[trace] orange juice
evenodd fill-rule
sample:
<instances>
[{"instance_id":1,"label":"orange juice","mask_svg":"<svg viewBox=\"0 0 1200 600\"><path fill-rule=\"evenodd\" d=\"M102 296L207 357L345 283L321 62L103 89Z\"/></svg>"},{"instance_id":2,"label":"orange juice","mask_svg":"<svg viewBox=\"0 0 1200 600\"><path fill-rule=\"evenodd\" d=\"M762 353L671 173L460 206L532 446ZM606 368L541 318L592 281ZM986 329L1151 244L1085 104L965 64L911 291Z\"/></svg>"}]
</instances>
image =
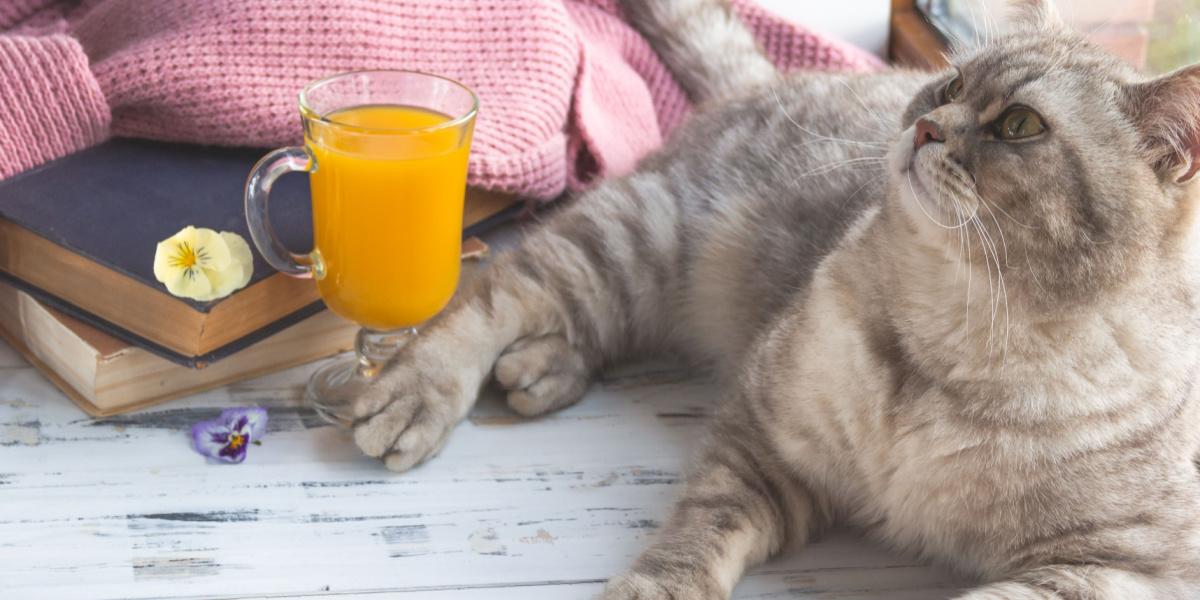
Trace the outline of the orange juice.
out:
<instances>
[{"instance_id":1,"label":"orange juice","mask_svg":"<svg viewBox=\"0 0 1200 600\"><path fill-rule=\"evenodd\" d=\"M306 143L317 165L311 175L316 273L321 296L332 311L367 328L384 331L419 325L439 312L453 295L459 278L462 223L470 132L454 127L436 128L449 120L445 115L409 106L371 105L340 110L306 128Z\"/></svg>"}]
</instances>

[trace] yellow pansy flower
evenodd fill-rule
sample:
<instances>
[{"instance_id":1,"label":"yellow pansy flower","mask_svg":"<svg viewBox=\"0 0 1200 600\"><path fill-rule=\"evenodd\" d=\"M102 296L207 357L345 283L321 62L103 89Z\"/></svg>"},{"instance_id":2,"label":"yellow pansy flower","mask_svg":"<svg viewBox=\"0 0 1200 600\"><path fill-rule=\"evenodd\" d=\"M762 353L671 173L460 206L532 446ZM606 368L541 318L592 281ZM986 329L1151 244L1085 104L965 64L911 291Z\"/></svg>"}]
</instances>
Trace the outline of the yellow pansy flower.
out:
<instances>
[{"instance_id":1,"label":"yellow pansy flower","mask_svg":"<svg viewBox=\"0 0 1200 600\"><path fill-rule=\"evenodd\" d=\"M248 284L253 268L253 258L247 242L238 234L188 226L169 238L157 244L153 268L156 279L165 284L168 291L173 295L200 301L208 301L224 297Z\"/></svg>"}]
</instances>

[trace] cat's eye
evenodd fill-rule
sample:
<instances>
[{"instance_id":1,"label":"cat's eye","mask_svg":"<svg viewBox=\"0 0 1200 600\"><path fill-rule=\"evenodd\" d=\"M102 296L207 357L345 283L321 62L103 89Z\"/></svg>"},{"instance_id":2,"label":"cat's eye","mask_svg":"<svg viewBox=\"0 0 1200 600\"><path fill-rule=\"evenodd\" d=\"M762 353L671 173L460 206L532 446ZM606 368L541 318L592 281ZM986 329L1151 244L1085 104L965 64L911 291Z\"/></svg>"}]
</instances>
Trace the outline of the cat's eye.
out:
<instances>
[{"instance_id":1,"label":"cat's eye","mask_svg":"<svg viewBox=\"0 0 1200 600\"><path fill-rule=\"evenodd\" d=\"M944 86L942 94L944 102L948 103L956 101L960 95L963 87L962 76L958 75Z\"/></svg>"},{"instance_id":2,"label":"cat's eye","mask_svg":"<svg viewBox=\"0 0 1200 600\"><path fill-rule=\"evenodd\" d=\"M996 123L996 134L998 138L1006 140L1015 140L1033 137L1046 131L1046 127L1040 115L1032 109L1022 106L1016 106L1003 113Z\"/></svg>"}]
</instances>

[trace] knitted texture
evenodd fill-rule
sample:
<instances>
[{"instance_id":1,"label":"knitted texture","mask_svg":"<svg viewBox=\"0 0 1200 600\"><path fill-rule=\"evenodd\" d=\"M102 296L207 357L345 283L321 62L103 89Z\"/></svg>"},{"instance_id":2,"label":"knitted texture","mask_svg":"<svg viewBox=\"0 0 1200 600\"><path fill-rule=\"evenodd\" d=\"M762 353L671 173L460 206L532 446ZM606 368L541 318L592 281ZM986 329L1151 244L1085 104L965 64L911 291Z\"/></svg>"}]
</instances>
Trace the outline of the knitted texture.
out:
<instances>
[{"instance_id":1,"label":"knitted texture","mask_svg":"<svg viewBox=\"0 0 1200 600\"><path fill-rule=\"evenodd\" d=\"M77 41L63 34L42 37L0 36L0 104L0 179L89 146L103 140L108 134L109 110L101 91L89 72L87 59Z\"/></svg>"},{"instance_id":2,"label":"knitted texture","mask_svg":"<svg viewBox=\"0 0 1200 600\"><path fill-rule=\"evenodd\" d=\"M54 0L6 0L0 3L0 29L9 29L32 18L33 16L55 4Z\"/></svg>"},{"instance_id":3,"label":"knitted texture","mask_svg":"<svg viewBox=\"0 0 1200 600\"><path fill-rule=\"evenodd\" d=\"M42 129L19 128L0 132L0 176L18 171L100 139L77 135L105 131L109 119L96 113L94 103L81 108L71 87L101 91L111 109L112 134L208 144L264 146L295 144L301 137L295 94L309 81L336 72L359 69L412 69L439 73L463 82L478 93L481 103L470 163L470 185L546 200L599 177L626 172L683 120L689 109L688 99L647 43L623 19L615 0L315 0L93 0L77 10L59 10L60 27L76 38L90 59L91 76L81 71L78 55L55 72L32 56L12 56L0 65L0 89L12 87L58 90L43 103L28 105L21 120L42 123ZM873 56L779 20L747 0L734 0L734 5L779 67L867 71L879 65ZM17 42L11 32L31 25L15 20L22 14L52 14L48 0L23 0L18 7L0 16L11 34L0 36L0 49ZM48 139L75 140L74 146Z\"/></svg>"}]
</instances>

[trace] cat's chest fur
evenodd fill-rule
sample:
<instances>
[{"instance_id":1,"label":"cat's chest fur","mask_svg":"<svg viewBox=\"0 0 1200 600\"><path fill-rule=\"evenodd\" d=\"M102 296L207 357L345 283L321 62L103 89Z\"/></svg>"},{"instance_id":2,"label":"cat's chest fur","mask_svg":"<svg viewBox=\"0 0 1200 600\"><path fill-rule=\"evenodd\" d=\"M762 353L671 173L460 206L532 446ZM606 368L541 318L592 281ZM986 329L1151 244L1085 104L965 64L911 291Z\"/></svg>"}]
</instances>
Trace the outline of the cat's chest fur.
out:
<instances>
[{"instance_id":1,"label":"cat's chest fur","mask_svg":"<svg viewBox=\"0 0 1200 600\"><path fill-rule=\"evenodd\" d=\"M1137 332L1140 323L1112 327L1101 314L1094 325L1072 332L1072 343L1055 344L1053 329L1016 350L1035 358L1009 356L1011 372L1007 381L961 384L922 373L922 357L898 346L895 330L878 318L877 303L896 300L875 297L837 277L838 252L817 270L808 292L763 345L773 373L765 380L774 418L766 426L781 457L830 491L832 504L846 510L842 517L899 547L919 549L922 554L976 573L999 573L1012 566L994 562L998 556L1011 556L1026 544L1088 522L1134 517L1139 512L1129 487L1148 493L1176 476L1187 477L1196 445L1194 428L1180 425L1196 417L1196 403L1188 389L1196 371L1196 353L1188 348L1164 358L1153 345L1180 343L1182 334Z\"/></svg>"}]
</instances>

